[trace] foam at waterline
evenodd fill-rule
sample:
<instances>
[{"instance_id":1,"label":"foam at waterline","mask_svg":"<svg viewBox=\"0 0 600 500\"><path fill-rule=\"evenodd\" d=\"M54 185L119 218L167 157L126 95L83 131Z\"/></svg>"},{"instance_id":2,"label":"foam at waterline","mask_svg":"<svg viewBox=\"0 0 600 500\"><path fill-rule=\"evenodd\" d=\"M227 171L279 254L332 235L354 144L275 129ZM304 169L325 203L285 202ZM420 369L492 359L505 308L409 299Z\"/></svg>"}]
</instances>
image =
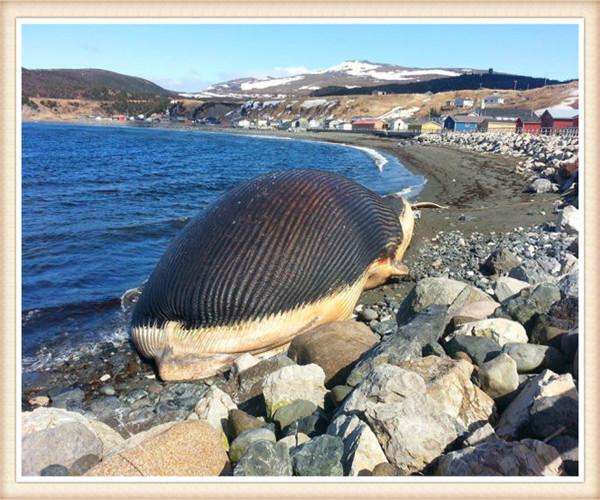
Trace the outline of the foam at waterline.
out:
<instances>
[{"instance_id":1,"label":"foam at waterline","mask_svg":"<svg viewBox=\"0 0 600 500\"><path fill-rule=\"evenodd\" d=\"M387 158L382 154L376 150L368 147L362 146L353 145L343 143L342 146L349 147L363 151L373 159L380 172L382 172L385 165L389 162Z\"/></svg>"}]
</instances>

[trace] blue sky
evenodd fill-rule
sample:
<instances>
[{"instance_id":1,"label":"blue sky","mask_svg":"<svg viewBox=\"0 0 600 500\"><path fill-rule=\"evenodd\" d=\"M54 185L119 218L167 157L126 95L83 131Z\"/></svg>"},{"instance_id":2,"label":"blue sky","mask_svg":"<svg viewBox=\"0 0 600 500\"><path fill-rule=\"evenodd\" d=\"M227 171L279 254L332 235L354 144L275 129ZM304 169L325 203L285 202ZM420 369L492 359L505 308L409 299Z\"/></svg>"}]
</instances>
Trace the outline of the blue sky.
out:
<instances>
[{"instance_id":1,"label":"blue sky","mask_svg":"<svg viewBox=\"0 0 600 500\"><path fill-rule=\"evenodd\" d=\"M466 25L362 24L196 25L120 25L53 25L29 24L22 27L22 65L27 68L100 68L146 78L172 90L197 91L213 83L243 76L287 76L300 72L333 66L345 60L356 59L414 67L448 67L493 68L498 71L564 80L578 77L578 27L574 25L542 24Z\"/></svg>"}]
</instances>

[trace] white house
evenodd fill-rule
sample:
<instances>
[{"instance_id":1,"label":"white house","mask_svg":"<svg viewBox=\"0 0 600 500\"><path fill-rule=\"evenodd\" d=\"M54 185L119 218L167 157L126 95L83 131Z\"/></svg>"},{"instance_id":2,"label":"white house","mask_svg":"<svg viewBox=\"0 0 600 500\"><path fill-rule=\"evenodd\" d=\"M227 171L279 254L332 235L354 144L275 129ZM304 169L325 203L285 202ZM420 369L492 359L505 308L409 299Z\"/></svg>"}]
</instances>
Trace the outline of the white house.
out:
<instances>
[{"instance_id":1,"label":"white house","mask_svg":"<svg viewBox=\"0 0 600 500\"><path fill-rule=\"evenodd\" d=\"M486 96L483 100L484 106L492 106L500 104L503 104L505 101L503 97L499 95L493 94L492 95Z\"/></svg>"},{"instance_id":2,"label":"white house","mask_svg":"<svg viewBox=\"0 0 600 500\"><path fill-rule=\"evenodd\" d=\"M238 127L247 129L250 128L251 124L251 122L250 121L246 119L241 119L243 120L239 120L237 124L238 126Z\"/></svg>"},{"instance_id":3,"label":"white house","mask_svg":"<svg viewBox=\"0 0 600 500\"><path fill-rule=\"evenodd\" d=\"M470 98L462 98L458 97L454 99L454 106L460 108L468 108L473 106L474 102L474 100Z\"/></svg>"},{"instance_id":4,"label":"white house","mask_svg":"<svg viewBox=\"0 0 600 500\"><path fill-rule=\"evenodd\" d=\"M257 127L261 129L264 129L269 128L269 120L265 119L258 119L257 123Z\"/></svg>"},{"instance_id":5,"label":"white house","mask_svg":"<svg viewBox=\"0 0 600 500\"><path fill-rule=\"evenodd\" d=\"M394 131L401 131L408 130L408 123L406 119L398 118L393 120L391 128Z\"/></svg>"},{"instance_id":6,"label":"white house","mask_svg":"<svg viewBox=\"0 0 600 500\"><path fill-rule=\"evenodd\" d=\"M352 123L350 122L342 122L338 128L341 130L347 131L351 131L352 129Z\"/></svg>"},{"instance_id":7,"label":"white house","mask_svg":"<svg viewBox=\"0 0 600 500\"><path fill-rule=\"evenodd\" d=\"M323 121L319 119L314 118L309 121L308 126L309 129L319 129L323 128Z\"/></svg>"}]
</instances>

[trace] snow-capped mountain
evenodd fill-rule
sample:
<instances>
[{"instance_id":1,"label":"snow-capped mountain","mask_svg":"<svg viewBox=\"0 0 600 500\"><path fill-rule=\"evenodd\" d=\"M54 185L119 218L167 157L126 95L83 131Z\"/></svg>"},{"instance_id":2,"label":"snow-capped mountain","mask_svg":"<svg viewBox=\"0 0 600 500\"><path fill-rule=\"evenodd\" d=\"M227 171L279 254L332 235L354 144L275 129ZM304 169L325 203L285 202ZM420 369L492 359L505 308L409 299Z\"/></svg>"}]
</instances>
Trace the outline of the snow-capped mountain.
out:
<instances>
[{"instance_id":1,"label":"snow-capped mountain","mask_svg":"<svg viewBox=\"0 0 600 500\"><path fill-rule=\"evenodd\" d=\"M186 95L198 97L215 97L224 96L237 97L259 95L307 95L316 90L329 86L338 86L350 88L390 83L408 83L480 72L480 70L448 68L430 68L426 69L405 67L391 64L382 64L365 61L351 60L328 68L285 77L247 78L242 78L215 84L197 93Z\"/></svg>"}]
</instances>

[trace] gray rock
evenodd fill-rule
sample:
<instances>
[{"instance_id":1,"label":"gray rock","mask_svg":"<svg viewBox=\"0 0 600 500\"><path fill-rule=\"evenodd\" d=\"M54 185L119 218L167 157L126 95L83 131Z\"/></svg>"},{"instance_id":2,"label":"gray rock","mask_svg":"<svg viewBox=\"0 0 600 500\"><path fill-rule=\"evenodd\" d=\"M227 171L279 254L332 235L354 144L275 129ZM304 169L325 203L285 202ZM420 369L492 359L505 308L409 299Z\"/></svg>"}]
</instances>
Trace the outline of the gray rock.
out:
<instances>
[{"instance_id":1,"label":"gray rock","mask_svg":"<svg viewBox=\"0 0 600 500\"><path fill-rule=\"evenodd\" d=\"M548 193L553 191L552 187L552 183L549 179L539 178L532 182L529 188L530 192L537 193L537 194L544 193Z\"/></svg>"},{"instance_id":2,"label":"gray rock","mask_svg":"<svg viewBox=\"0 0 600 500\"><path fill-rule=\"evenodd\" d=\"M510 393L518 388L519 380L517 370L517 366L514 360L506 354L502 353L481 366L479 372L479 380L483 391L494 399Z\"/></svg>"},{"instance_id":3,"label":"gray rock","mask_svg":"<svg viewBox=\"0 0 600 500\"><path fill-rule=\"evenodd\" d=\"M54 408L39 408L31 412L22 413L22 475L27 476L39 475L47 465L58 464L68 468L78 459L86 455L91 454L102 456L104 449L103 442L91 426L86 418L76 413Z\"/></svg>"},{"instance_id":4,"label":"gray rock","mask_svg":"<svg viewBox=\"0 0 600 500\"><path fill-rule=\"evenodd\" d=\"M359 319L363 321L368 322L378 319L379 315L376 311L370 308L363 308L358 314Z\"/></svg>"},{"instance_id":5,"label":"gray rock","mask_svg":"<svg viewBox=\"0 0 600 500\"><path fill-rule=\"evenodd\" d=\"M578 209L572 205L567 205L558 216L558 225L570 234L578 234L581 227L581 216Z\"/></svg>"},{"instance_id":6,"label":"gray rock","mask_svg":"<svg viewBox=\"0 0 600 500\"><path fill-rule=\"evenodd\" d=\"M229 455L232 462L237 462L246 452L246 451L251 444L261 441L269 441L275 444L276 440L275 435L271 430L264 428L259 428L246 431L237 436L230 445Z\"/></svg>"},{"instance_id":7,"label":"gray rock","mask_svg":"<svg viewBox=\"0 0 600 500\"><path fill-rule=\"evenodd\" d=\"M509 250L503 247L495 250L488 256L482 265L482 270L485 274L499 276L504 276L513 268L520 264L520 259Z\"/></svg>"},{"instance_id":8,"label":"gray rock","mask_svg":"<svg viewBox=\"0 0 600 500\"><path fill-rule=\"evenodd\" d=\"M505 301L500 309L496 310L496 316L507 315L525 326L536 314L546 314L554 303L560 300L561 296L560 291L556 285L549 283L542 283L532 288L524 289L517 295Z\"/></svg>"},{"instance_id":9,"label":"gray rock","mask_svg":"<svg viewBox=\"0 0 600 500\"><path fill-rule=\"evenodd\" d=\"M500 440L489 440L473 447L469 447L443 455L438 462L435 471L435 475L443 476L558 476L561 472L562 461L557 451L552 447L540 441L525 439L519 442L507 442Z\"/></svg>"},{"instance_id":10,"label":"gray rock","mask_svg":"<svg viewBox=\"0 0 600 500\"><path fill-rule=\"evenodd\" d=\"M302 418L310 416L317 410L317 406L313 402L305 400L296 400L289 404L278 409L273 416L273 420L278 423L280 428L282 429Z\"/></svg>"},{"instance_id":11,"label":"gray rock","mask_svg":"<svg viewBox=\"0 0 600 500\"><path fill-rule=\"evenodd\" d=\"M139 389L134 389L130 391L122 398L125 403L131 405L140 400L148 396L148 394L145 390L138 388Z\"/></svg>"},{"instance_id":12,"label":"gray rock","mask_svg":"<svg viewBox=\"0 0 600 500\"><path fill-rule=\"evenodd\" d=\"M506 276L504 276L497 279L495 283L494 292L499 302L503 302L507 299L515 296L522 290L529 287L529 283L513 278Z\"/></svg>"},{"instance_id":13,"label":"gray rock","mask_svg":"<svg viewBox=\"0 0 600 500\"><path fill-rule=\"evenodd\" d=\"M341 461L344 447L342 441L339 437L328 435L323 435L317 437L293 450L292 455L294 474L298 476L343 476L343 471Z\"/></svg>"},{"instance_id":14,"label":"gray rock","mask_svg":"<svg viewBox=\"0 0 600 500\"><path fill-rule=\"evenodd\" d=\"M464 352L479 366L492 359L500 353L502 348L498 343L486 337L478 337L466 335L456 335L449 340L446 345L446 352L451 356L455 357L457 353Z\"/></svg>"},{"instance_id":15,"label":"gray rock","mask_svg":"<svg viewBox=\"0 0 600 500\"><path fill-rule=\"evenodd\" d=\"M503 346L503 352L512 358L516 363L516 368L519 373L526 373L540 370L546 368L556 371L564 365L565 361L563 357L559 351L553 347L549 346L533 344L513 343L508 343Z\"/></svg>"},{"instance_id":16,"label":"gray rock","mask_svg":"<svg viewBox=\"0 0 600 500\"><path fill-rule=\"evenodd\" d=\"M380 364L370 371L360 385L354 390L341 407L339 413L358 414L364 418L377 437L389 461L399 468L402 474L409 474L420 471L439 455L452 442L465 430L458 420L445 412L442 405L428 394L426 382L421 376L414 372L400 367L387 364Z\"/></svg>"},{"instance_id":17,"label":"gray rock","mask_svg":"<svg viewBox=\"0 0 600 500\"><path fill-rule=\"evenodd\" d=\"M361 382L364 378L375 366L385 363L396 365L406 360L420 357L424 346L432 342L436 342L443 334L448 321L446 313L446 306L434 305L425 309L399 328L397 333L386 337L378 344L365 353L357 363L346 381L347 385L354 386Z\"/></svg>"},{"instance_id":18,"label":"gray rock","mask_svg":"<svg viewBox=\"0 0 600 500\"><path fill-rule=\"evenodd\" d=\"M109 396L114 396L116 393L115 388L111 385L105 385L100 388L100 392L104 395Z\"/></svg>"},{"instance_id":19,"label":"gray rock","mask_svg":"<svg viewBox=\"0 0 600 500\"><path fill-rule=\"evenodd\" d=\"M228 421L229 411L237 408L230 396L216 386L211 386L196 404L194 411L200 420L205 420L215 429L222 432L227 436L231 436L232 433Z\"/></svg>"},{"instance_id":20,"label":"gray rock","mask_svg":"<svg viewBox=\"0 0 600 500\"><path fill-rule=\"evenodd\" d=\"M353 415L341 415L334 420L329 426L327 430L327 434L336 435L342 439L344 446L344 451L342 459L345 475L356 476L370 472L379 464L387 462L386 457L375 435L368 426L357 417Z\"/></svg>"},{"instance_id":21,"label":"gray rock","mask_svg":"<svg viewBox=\"0 0 600 500\"><path fill-rule=\"evenodd\" d=\"M535 260L529 259L526 260L518 266L512 269L509 273L509 277L531 284L531 285L544 282L551 278L550 274Z\"/></svg>"},{"instance_id":22,"label":"gray rock","mask_svg":"<svg viewBox=\"0 0 600 500\"><path fill-rule=\"evenodd\" d=\"M462 307L468 303L483 300L492 300L489 296L480 290L460 281L444 278L433 277L431 278L425 278L419 281L407 299L409 301L414 312L420 312L432 305L450 306L467 287L469 289L465 293L465 298L458 307Z\"/></svg>"},{"instance_id":23,"label":"gray rock","mask_svg":"<svg viewBox=\"0 0 600 500\"><path fill-rule=\"evenodd\" d=\"M54 395L50 391L51 405L54 407L69 410L76 410L80 408L83 402L84 397L84 393L82 389L78 388L72 388Z\"/></svg>"},{"instance_id":24,"label":"gray rock","mask_svg":"<svg viewBox=\"0 0 600 500\"><path fill-rule=\"evenodd\" d=\"M285 366L296 365L290 358L283 354L276 356L263 360L239 373L234 381L237 385L234 400L241 409L254 415L264 414L264 402L262 396L262 390L266 376Z\"/></svg>"},{"instance_id":25,"label":"gray rock","mask_svg":"<svg viewBox=\"0 0 600 500\"><path fill-rule=\"evenodd\" d=\"M339 385L334 387L333 387L329 394L334 405L339 406L348 395L352 392L353 388L347 385Z\"/></svg>"},{"instance_id":26,"label":"gray rock","mask_svg":"<svg viewBox=\"0 0 600 500\"><path fill-rule=\"evenodd\" d=\"M294 365L284 367L268 375L265 379L263 387L263 394L268 415L271 416L280 408L294 401L302 399L310 401L320 408L324 408L324 398L326 391L324 385L325 377L325 373L321 367L315 364L310 364L302 366Z\"/></svg>"},{"instance_id":27,"label":"gray rock","mask_svg":"<svg viewBox=\"0 0 600 500\"><path fill-rule=\"evenodd\" d=\"M561 435L555 437L548 441L548 444L554 447L560 454L566 474L570 476L578 476L578 470L579 455L578 446L578 439L567 435Z\"/></svg>"},{"instance_id":28,"label":"gray rock","mask_svg":"<svg viewBox=\"0 0 600 500\"><path fill-rule=\"evenodd\" d=\"M124 419L125 429L131 434L135 434L149 429L159 423L160 419L152 406L145 406L128 412Z\"/></svg>"},{"instance_id":29,"label":"gray rock","mask_svg":"<svg viewBox=\"0 0 600 500\"><path fill-rule=\"evenodd\" d=\"M503 412L496 427L496 432L499 437L503 439L517 439L527 432L530 422L531 414L531 410L535 402L541 398L546 398L557 396L569 397L577 400L577 390L570 374L558 375L549 370L544 370L543 372L529 379L519 393Z\"/></svg>"},{"instance_id":30,"label":"gray rock","mask_svg":"<svg viewBox=\"0 0 600 500\"><path fill-rule=\"evenodd\" d=\"M578 273L576 272L564 276L559 280L558 285L563 297L573 298L578 299Z\"/></svg>"},{"instance_id":31,"label":"gray rock","mask_svg":"<svg viewBox=\"0 0 600 500\"><path fill-rule=\"evenodd\" d=\"M268 441L262 440L250 444L243 455L239 460L234 469L233 476L292 476L292 464L288 448L285 444L280 442L276 443Z\"/></svg>"},{"instance_id":32,"label":"gray rock","mask_svg":"<svg viewBox=\"0 0 600 500\"><path fill-rule=\"evenodd\" d=\"M459 328L453 332L453 335L470 335L489 338L497 343L501 346L509 342L515 342L526 343L528 339L525 329L520 323L503 318L491 318L464 324Z\"/></svg>"},{"instance_id":33,"label":"gray rock","mask_svg":"<svg viewBox=\"0 0 600 500\"><path fill-rule=\"evenodd\" d=\"M40 476L69 476L70 474L69 470L65 466L58 464L50 464L40 471Z\"/></svg>"}]
</instances>

